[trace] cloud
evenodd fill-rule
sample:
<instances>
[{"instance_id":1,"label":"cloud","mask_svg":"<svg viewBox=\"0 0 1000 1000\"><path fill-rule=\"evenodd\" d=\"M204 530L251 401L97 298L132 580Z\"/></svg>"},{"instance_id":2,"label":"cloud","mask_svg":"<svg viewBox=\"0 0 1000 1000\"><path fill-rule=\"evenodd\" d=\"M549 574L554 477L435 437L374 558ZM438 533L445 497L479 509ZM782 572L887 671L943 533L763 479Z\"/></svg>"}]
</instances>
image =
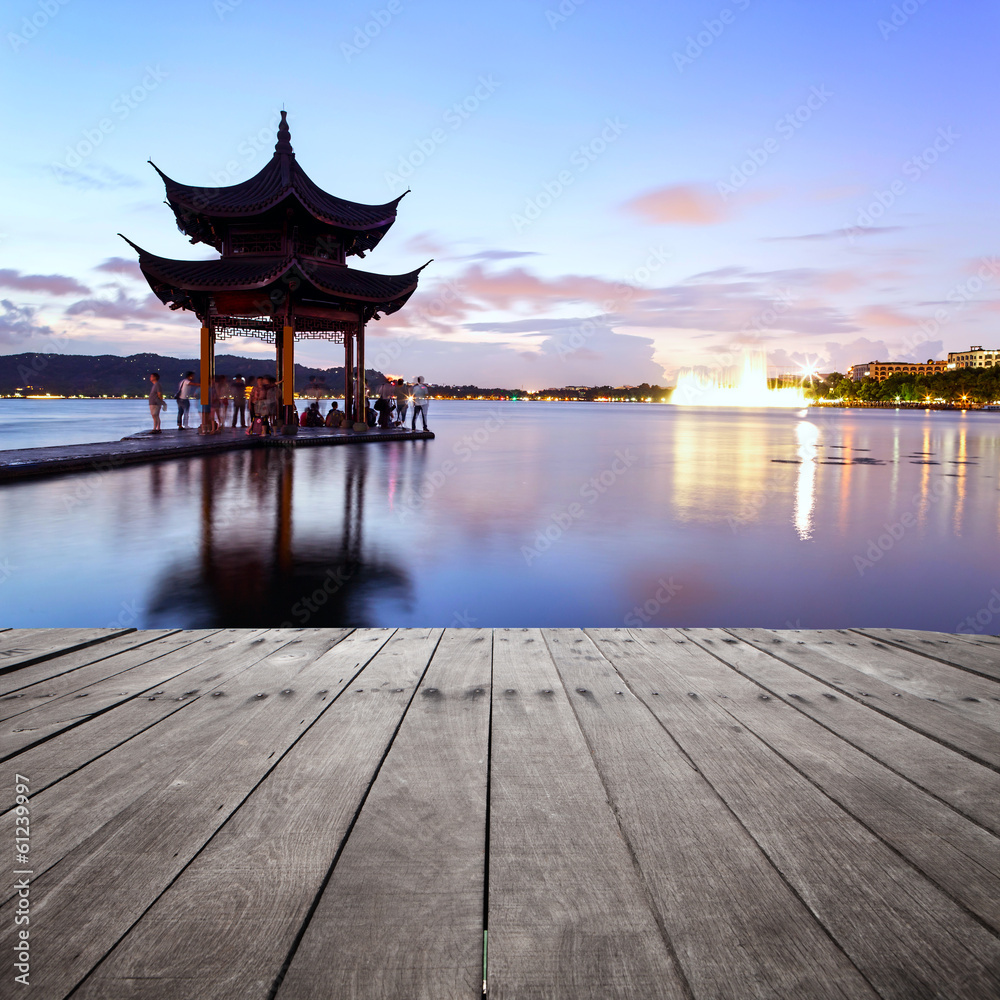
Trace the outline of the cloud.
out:
<instances>
[{"instance_id":1,"label":"cloud","mask_svg":"<svg viewBox=\"0 0 1000 1000\"><path fill-rule=\"evenodd\" d=\"M3 311L0 315L0 343L13 344L36 335L53 335L50 327L38 324L34 320L36 309L26 306L18 306L9 300L0 300L0 307Z\"/></svg>"},{"instance_id":2,"label":"cloud","mask_svg":"<svg viewBox=\"0 0 1000 1000\"><path fill-rule=\"evenodd\" d=\"M870 226L866 227L853 227L836 229L824 232L799 235L770 237L761 237L762 241L767 242L802 241L825 241L843 238L852 238L860 236L868 236L903 231L908 227L901 226Z\"/></svg>"},{"instance_id":3,"label":"cloud","mask_svg":"<svg viewBox=\"0 0 1000 1000\"><path fill-rule=\"evenodd\" d=\"M516 251L494 250L486 250L456 258L459 260L466 260L470 261L479 260L495 261L532 256L538 256L540 252L532 251Z\"/></svg>"},{"instance_id":4,"label":"cloud","mask_svg":"<svg viewBox=\"0 0 1000 1000\"><path fill-rule=\"evenodd\" d=\"M862 337L845 344L829 342L824 345L828 356L828 367L830 371L838 371L844 374L848 373L851 366L855 364L862 364L878 360L888 360L890 352L884 341L873 341Z\"/></svg>"},{"instance_id":5,"label":"cloud","mask_svg":"<svg viewBox=\"0 0 1000 1000\"><path fill-rule=\"evenodd\" d=\"M678 184L658 188L633 198L622 206L624 210L650 224L710 225L720 223L729 217L718 195L705 185Z\"/></svg>"},{"instance_id":6,"label":"cloud","mask_svg":"<svg viewBox=\"0 0 1000 1000\"><path fill-rule=\"evenodd\" d=\"M90 289L75 279L70 277L56 274L48 275L26 275L15 269L0 269L0 287L16 289L23 291L37 291L46 292L53 295L84 294L90 294Z\"/></svg>"},{"instance_id":7,"label":"cloud","mask_svg":"<svg viewBox=\"0 0 1000 1000\"><path fill-rule=\"evenodd\" d=\"M859 322L864 326L890 328L910 327L916 324L914 320L886 306L875 305L861 309L858 315Z\"/></svg>"},{"instance_id":8,"label":"cloud","mask_svg":"<svg viewBox=\"0 0 1000 1000\"><path fill-rule=\"evenodd\" d=\"M119 290L116 299L101 299L93 298L80 300L70 305L64 312L69 316L77 316L89 314L99 318L119 320L130 319L145 319L157 322L162 322L172 315L154 295L150 294L142 299L131 298Z\"/></svg>"},{"instance_id":9,"label":"cloud","mask_svg":"<svg viewBox=\"0 0 1000 1000\"><path fill-rule=\"evenodd\" d=\"M78 169L72 169L57 163L52 165L53 174L60 183L83 190L108 190L140 186L139 179L126 175L100 164L84 164Z\"/></svg>"},{"instance_id":10,"label":"cloud","mask_svg":"<svg viewBox=\"0 0 1000 1000\"><path fill-rule=\"evenodd\" d=\"M923 342L904 354L896 356L891 360L898 361L907 361L915 363L923 363L927 360L937 358L942 360L941 355L945 353L943 341L929 341Z\"/></svg>"},{"instance_id":11,"label":"cloud","mask_svg":"<svg viewBox=\"0 0 1000 1000\"><path fill-rule=\"evenodd\" d=\"M435 237L433 233L426 231L414 235L405 241L403 248L409 252L422 254L426 253L436 257L442 256L448 248Z\"/></svg>"},{"instance_id":12,"label":"cloud","mask_svg":"<svg viewBox=\"0 0 1000 1000\"><path fill-rule=\"evenodd\" d=\"M143 275L136 260L119 257L110 257L94 268L97 271L101 271L132 278L141 281L145 280Z\"/></svg>"}]
</instances>

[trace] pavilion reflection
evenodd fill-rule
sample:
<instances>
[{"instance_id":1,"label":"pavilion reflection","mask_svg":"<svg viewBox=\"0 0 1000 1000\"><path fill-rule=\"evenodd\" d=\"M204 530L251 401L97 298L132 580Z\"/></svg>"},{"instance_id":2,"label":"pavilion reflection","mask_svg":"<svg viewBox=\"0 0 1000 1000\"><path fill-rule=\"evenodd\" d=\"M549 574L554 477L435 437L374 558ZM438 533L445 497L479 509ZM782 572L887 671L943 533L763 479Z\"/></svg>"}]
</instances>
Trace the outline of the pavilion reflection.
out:
<instances>
[{"instance_id":1,"label":"pavilion reflection","mask_svg":"<svg viewBox=\"0 0 1000 1000\"><path fill-rule=\"evenodd\" d=\"M282 449L261 449L203 459L201 468L199 533L193 548L169 566L148 603L151 626L216 627L332 627L375 625L372 603L377 598L409 599L413 587L400 566L379 554L377 546L365 545L364 512L367 457L360 448L346 459L342 475L323 483L323 509L299 513L305 527L295 531L294 487L296 454Z\"/></svg>"}]
</instances>

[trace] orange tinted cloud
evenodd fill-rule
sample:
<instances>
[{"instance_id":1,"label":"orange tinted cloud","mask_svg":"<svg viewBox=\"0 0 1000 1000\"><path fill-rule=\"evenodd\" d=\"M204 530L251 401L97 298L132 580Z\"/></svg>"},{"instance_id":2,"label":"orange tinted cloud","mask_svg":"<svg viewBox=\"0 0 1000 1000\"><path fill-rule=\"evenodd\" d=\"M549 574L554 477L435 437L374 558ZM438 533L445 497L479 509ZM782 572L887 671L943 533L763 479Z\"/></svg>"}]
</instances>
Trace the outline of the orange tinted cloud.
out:
<instances>
[{"instance_id":1,"label":"orange tinted cloud","mask_svg":"<svg viewBox=\"0 0 1000 1000\"><path fill-rule=\"evenodd\" d=\"M625 210L649 223L664 224L709 225L724 221L728 216L720 198L706 186L687 184L677 184L655 189L628 201L623 206Z\"/></svg>"},{"instance_id":2,"label":"orange tinted cloud","mask_svg":"<svg viewBox=\"0 0 1000 1000\"><path fill-rule=\"evenodd\" d=\"M872 327L886 327L893 328L913 326L916 321L887 307L875 305L864 309L860 311L858 318L862 325Z\"/></svg>"}]
</instances>

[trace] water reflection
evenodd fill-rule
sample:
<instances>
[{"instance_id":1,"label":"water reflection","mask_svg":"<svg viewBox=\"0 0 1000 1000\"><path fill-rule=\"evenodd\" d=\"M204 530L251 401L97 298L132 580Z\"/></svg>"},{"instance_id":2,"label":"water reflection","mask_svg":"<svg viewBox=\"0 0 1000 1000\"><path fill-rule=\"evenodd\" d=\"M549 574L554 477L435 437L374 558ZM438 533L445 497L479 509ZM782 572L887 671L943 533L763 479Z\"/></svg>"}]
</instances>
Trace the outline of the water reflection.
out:
<instances>
[{"instance_id":1,"label":"water reflection","mask_svg":"<svg viewBox=\"0 0 1000 1000\"><path fill-rule=\"evenodd\" d=\"M323 481L321 490L309 489L304 501L321 507L299 517L300 531L295 531L294 502L295 454L269 449L216 457L201 463L199 530L190 554L169 564L149 601L150 626L184 621L185 627L361 626L374 624L373 600L408 599L412 586L406 571L366 543L363 529L367 456L365 449L350 450L338 482Z\"/></svg>"},{"instance_id":2,"label":"water reflection","mask_svg":"<svg viewBox=\"0 0 1000 1000\"><path fill-rule=\"evenodd\" d=\"M815 503L815 483L817 467L817 443L819 439L819 427L808 421L802 421L796 427L796 435L800 464L796 488L794 518L795 526L800 539L807 540L812 537L812 516Z\"/></svg>"}]
</instances>

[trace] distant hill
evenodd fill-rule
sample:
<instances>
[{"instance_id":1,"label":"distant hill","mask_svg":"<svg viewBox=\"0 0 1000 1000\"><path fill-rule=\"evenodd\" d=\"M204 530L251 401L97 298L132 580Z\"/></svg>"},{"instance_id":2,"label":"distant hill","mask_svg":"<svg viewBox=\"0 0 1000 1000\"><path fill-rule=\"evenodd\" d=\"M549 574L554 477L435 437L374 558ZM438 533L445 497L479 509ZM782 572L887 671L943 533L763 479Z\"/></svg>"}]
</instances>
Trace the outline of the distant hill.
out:
<instances>
[{"instance_id":1,"label":"distant hill","mask_svg":"<svg viewBox=\"0 0 1000 1000\"><path fill-rule=\"evenodd\" d=\"M186 371L199 372L199 360L182 359L151 354L138 354L125 357L110 355L96 356L24 353L15 355L0 355L0 396L22 393L76 396L144 396L149 392L148 374L159 371L168 396L172 396L175 384ZM216 372L229 376L240 374L246 377L274 373L274 361L219 354L216 358ZM312 375L324 380L333 394L343 394L344 366L324 369L295 364L295 389L303 393ZM384 381L384 374L374 370L366 370L366 381L372 389Z\"/></svg>"}]
</instances>

